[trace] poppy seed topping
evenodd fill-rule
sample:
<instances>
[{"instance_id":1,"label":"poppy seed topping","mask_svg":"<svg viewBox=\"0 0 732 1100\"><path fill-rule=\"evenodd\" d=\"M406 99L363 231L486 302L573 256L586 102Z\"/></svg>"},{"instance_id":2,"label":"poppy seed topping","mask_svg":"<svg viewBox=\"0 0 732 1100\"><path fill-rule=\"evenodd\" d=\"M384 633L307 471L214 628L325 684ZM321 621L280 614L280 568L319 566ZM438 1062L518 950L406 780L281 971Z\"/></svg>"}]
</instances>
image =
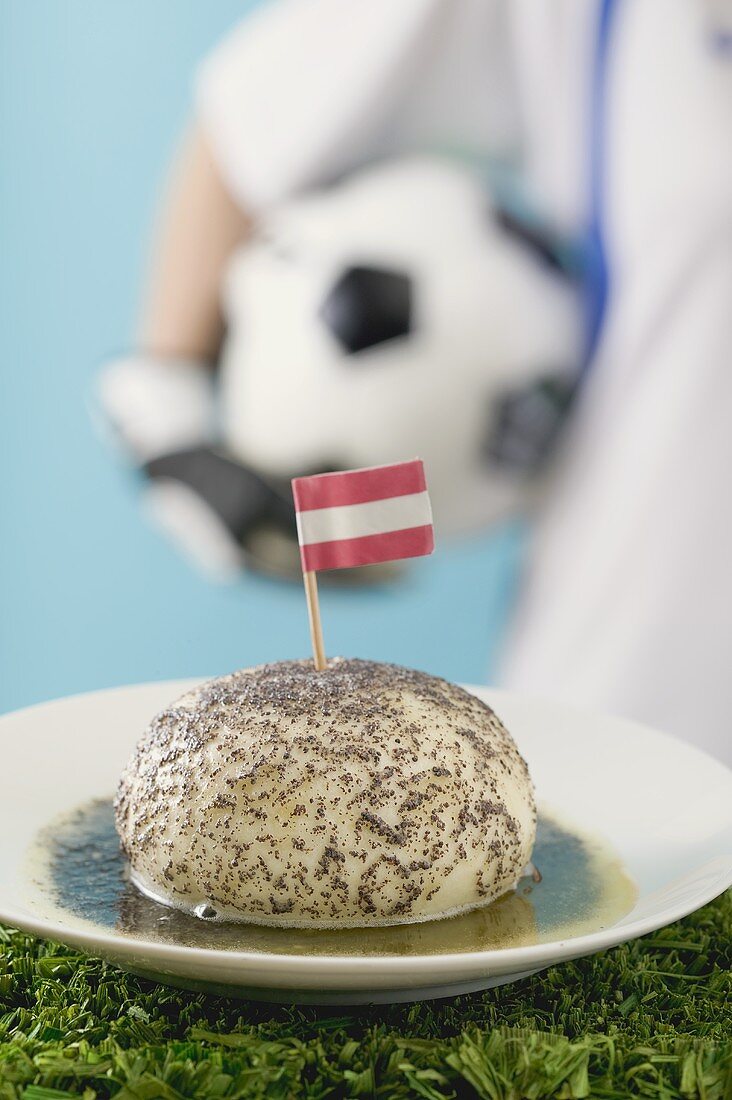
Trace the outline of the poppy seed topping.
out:
<instances>
[{"instance_id":1,"label":"poppy seed topping","mask_svg":"<svg viewBox=\"0 0 732 1100\"><path fill-rule=\"evenodd\" d=\"M320 673L307 661L284 661L234 673L196 687L154 718L129 761L120 782L115 803L116 825L136 885L150 896L203 917L296 927L346 927L396 924L440 918L484 905L514 887L530 858L535 838L536 812L531 779L514 742L490 707L458 686L422 672L370 661L336 658Z\"/></svg>"}]
</instances>

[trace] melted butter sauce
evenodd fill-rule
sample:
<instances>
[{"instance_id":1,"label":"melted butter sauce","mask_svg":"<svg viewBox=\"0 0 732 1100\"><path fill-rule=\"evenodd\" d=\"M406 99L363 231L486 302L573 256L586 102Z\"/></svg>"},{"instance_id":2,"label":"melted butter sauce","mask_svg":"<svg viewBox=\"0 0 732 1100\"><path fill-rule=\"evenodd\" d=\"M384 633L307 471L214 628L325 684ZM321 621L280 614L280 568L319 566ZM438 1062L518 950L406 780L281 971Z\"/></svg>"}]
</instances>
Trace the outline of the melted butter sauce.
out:
<instances>
[{"instance_id":1,"label":"melted butter sauce","mask_svg":"<svg viewBox=\"0 0 732 1100\"><path fill-rule=\"evenodd\" d=\"M282 929L246 924L207 921L166 906L141 894L129 880L127 863L120 850L110 800L95 800L52 823L40 834L29 864L29 889L48 914L70 926L91 926L132 938L199 948L299 955L425 955L517 947L565 939L601 930L617 922L633 908L637 891L614 852L605 843L561 823L550 813L540 812L533 860L543 876L540 883L524 877L515 891L482 908L452 918L418 924L365 929L319 930Z\"/></svg>"}]
</instances>

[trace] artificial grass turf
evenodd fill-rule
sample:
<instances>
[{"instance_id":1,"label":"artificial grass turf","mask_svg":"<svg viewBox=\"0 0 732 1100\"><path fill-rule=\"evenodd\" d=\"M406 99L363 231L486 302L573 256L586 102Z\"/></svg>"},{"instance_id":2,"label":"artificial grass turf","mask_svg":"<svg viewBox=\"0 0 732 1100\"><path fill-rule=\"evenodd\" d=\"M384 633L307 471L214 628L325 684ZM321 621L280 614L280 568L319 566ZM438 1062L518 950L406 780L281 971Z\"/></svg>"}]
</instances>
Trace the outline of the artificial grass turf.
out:
<instances>
[{"instance_id":1,"label":"artificial grass turf","mask_svg":"<svg viewBox=\"0 0 732 1100\"><path fill-rule=\"evenodd\" d=\"M192 994L141 980L66 948L0 928L0 1100L44 1100L72 1096L149 1100L160 1098L306 1097L441 1098L478 1096L496 1100L585 1097L732 1100L732 896L732 891L684 920L644 938L593 957L565 964L510 986L449 1000L363 1009L293 1009Z\"/></svg>"}]
</instances>

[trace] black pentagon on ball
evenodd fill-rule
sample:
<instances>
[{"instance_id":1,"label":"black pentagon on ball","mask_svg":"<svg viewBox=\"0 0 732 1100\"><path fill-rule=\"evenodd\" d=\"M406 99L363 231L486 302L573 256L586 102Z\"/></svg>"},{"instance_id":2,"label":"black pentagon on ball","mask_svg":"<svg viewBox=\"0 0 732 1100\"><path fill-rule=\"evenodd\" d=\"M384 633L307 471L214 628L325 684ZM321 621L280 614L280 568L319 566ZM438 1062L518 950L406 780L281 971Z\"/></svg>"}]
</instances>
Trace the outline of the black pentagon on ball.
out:
<instances>
[{"instance_id":1,"label":"black pentagon on ball","mask_svg":"<svg viewBox=\"0 0 732 1100\"><path fill-rule=\"evenodd\" d=\"M519 476L536 474L548 460L557 443L576 394L577 380L570 372L546 372L524 385L509 390L499 397L491 399L488 428L483 444L483 456L493 466L507 473Z\"/></svg>"},{"instance_id":2,"label":"black pentagon on ball","mask_svg":"<svg viewBox=\"0 0 732 1100\"><path fill-rule=\"evenodd\" d=\"M354 266L345 270L330 289L320 310L320 316L334 337L349 354L361 352L390 340L407 336L412 330L413 297L412 282L409 276L397 271L365 266Z\"/></svg>"}]
</instances>

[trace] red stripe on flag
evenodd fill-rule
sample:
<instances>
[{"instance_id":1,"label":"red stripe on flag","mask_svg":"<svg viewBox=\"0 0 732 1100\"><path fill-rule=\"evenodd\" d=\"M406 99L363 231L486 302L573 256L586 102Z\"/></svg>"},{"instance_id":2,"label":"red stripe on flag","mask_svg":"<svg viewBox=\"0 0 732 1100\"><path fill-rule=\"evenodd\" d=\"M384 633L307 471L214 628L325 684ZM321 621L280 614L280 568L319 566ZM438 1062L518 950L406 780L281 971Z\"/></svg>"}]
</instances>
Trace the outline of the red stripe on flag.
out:
<instances>
[{"instance_id":1,"label":"red stripe on flag","mask_svg":"<svg viewBox=\"0 0 732 1100\"><path fill-rule=\"evenodd\" d=\"M293 493L296 511L301 512L318 509L371 502L377 500L419 493L426 490L426 482L422 460L413 461L346 472L337 472L292 479Z\"/></svg>"},{"instance_id":2,"label":"red stripe on flag","mask_svg":"<svg viewBox=\"0 0 732 1100\"><path fill-rule=\"evenodd\" d=\"M356 538L335 540L301 546L300 550L303 572L344 568L352 568L365 565L431 554L434 549L434 534L432 525L426 525Z\"/></svg>"}]
</instances>

